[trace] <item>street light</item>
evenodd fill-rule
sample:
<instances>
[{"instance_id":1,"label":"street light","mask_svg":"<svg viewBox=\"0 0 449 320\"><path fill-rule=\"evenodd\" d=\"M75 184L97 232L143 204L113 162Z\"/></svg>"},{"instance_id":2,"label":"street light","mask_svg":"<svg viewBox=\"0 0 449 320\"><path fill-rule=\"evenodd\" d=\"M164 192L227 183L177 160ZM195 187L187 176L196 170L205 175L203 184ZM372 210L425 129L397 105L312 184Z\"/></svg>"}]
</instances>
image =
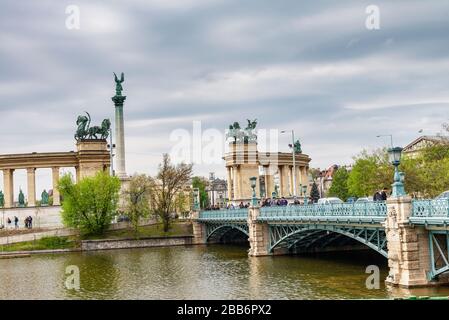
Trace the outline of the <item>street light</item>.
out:
<instances>
[{"instance_id":1,"label":"street light","mask_svg":"<svg viewBox=\"0 0 449 320\"><path fill-rule=\"evenodd\" d=\"M115 174L114 175L113 158L114 156L113 149L116 147L114 143L113 145L112 134L112 129L111 127L109 131L110 137L110 144L108 146L110 149L110 164L111 176L114 176Z\"/></svg>"},{"instance_id":2,"label":"street light","mask_svg":"<svg viewBox=\"0 0 449 320\"><path fill-rule=\"evenodd\" d=\"M385 134L383 135L379 135L375 136L378 138L383 137L390 137L391 147L392 149L393 147L393 135L391 134Z\"/></svg>"},{"instance_id":3,"label":"street light","mask_svg":"<svg viewBox=\"0 0 449 320\"><path fill-rule=\"evenodd\" d=\"M193 189L194 203L194 209L195 211L199 211L200 210L199 205L199 200L198 202L199 194L199 188L195 188Z\"/></svg>"},{"instance_id":4,"label":"street light","mask_svg":"<svg viewBox=\"0 0 449 320\"><path fill-rule=\"evenodd\" d=\"M303 190L304 200L304 204L306 205L308 204L307 191L307 185L304 185L302 186Z\"/></svg>"},{"instance_id":5,"label":"street light","mask_svg":"<svg viewBox=\"0 0 449 320\"><path fill-rule=\"evenodd\" d=\"M293 168L293 185L294 183L293 190L293 195L295 199L297 195L296 176L296 164L295 147L295 143L294 130L291 130L292 138L292 146L291 144L292 150ZM286 133L287 131L284 130L280 132L282 133Z\"/></svg>"},{"instance_id":6,"label":"street light","mask_svg":"<svg viewBox=\"0 0 449 320\"><path fill-rule=\"evenodd\" d=\"M257 177L254 176L249 178L251 187L252 189L252 206L257 206L257 202L256 189L255 191L256 187Z\"/></svg>"},{"instance_id":7,"label":"street light","mask_svg":"<svg viewBox=\"0 0 449 320\"><path fill-rule=\"evenodd\" d=\"M388 153L390 162L391 162L395 169L394 178L394 182L392 185L392 197L398 197L405 196L406 194L404 188L404 173L400 172L398 168L399 164L400 166L401 155L403 148L399 147L393 147L389 149L388 148Z\"/></svg>"}]
</instances>

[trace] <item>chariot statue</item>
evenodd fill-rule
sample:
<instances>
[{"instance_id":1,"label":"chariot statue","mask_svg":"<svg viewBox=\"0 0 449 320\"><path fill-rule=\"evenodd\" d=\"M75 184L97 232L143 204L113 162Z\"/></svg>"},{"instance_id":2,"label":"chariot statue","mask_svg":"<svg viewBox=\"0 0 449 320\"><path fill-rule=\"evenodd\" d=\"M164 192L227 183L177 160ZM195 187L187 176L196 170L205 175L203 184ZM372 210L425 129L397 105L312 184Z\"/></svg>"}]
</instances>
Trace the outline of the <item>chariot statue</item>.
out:
<instances>
[{"instance_id":1,"label":"chariot statue","mask_svg":"<svg viewBox=\"0 0 449 320\"><path fill-rule=\"evenodd\" d=\"M82 115L78 116L76 123L77 125L77 130L74 137L77 141L85 139L108 139L109 133L111 127L111 123L109 119L103 119L101 126L94 126L90 127L91 117L89 113L85 112L87 116Z\"/></svg>"},{"instance_id":2,"label":"chariot statue","mask_svg":"<svg viewBox=\"0 0 449 320\"><path fill-rule=\"evenodd\" d=\"M247 119L248 123L247 127L244 129L241 128L239 123L235 122L229 126L229 132L228 132L226 137L234 139L234 143L243 143L254 142L257 140L257 136L254 132L255 129L257 124L257 120L249 121L251 120Z\"/></svg>"}]
</instances>

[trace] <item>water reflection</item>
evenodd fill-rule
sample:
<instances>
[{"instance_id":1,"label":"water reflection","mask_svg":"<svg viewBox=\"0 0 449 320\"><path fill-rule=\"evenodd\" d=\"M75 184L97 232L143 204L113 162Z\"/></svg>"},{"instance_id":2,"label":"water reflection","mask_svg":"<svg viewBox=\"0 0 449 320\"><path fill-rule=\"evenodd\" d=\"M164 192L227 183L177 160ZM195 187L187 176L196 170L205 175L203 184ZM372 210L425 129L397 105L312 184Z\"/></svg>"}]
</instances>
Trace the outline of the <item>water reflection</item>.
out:
<instances>
[{"instance_id":1,"label":"water reflection","mask_svg":"<svg viewBox=\"0 0 449 320\"><path fill-rule=\"evenodd\" d=\"M0 299L196 299L372 299L398 297L413 295L449 295L449 288L425 288L409 290L397 288L385 288L384 281L388 270L386 260L374 251L318 254L303 256L248 257L246 246L216 245L204 246L178 247L118 250L52 255L41 255L20 259L0 260ZM66 279L65 268L70 265L76 265L80 268L81 291L67 290L64 285ZM366 288L365 281L369 275L365 272L367 265L378 265L380 269L380 290L370 290Z\"/></svg>"}]
</instances>

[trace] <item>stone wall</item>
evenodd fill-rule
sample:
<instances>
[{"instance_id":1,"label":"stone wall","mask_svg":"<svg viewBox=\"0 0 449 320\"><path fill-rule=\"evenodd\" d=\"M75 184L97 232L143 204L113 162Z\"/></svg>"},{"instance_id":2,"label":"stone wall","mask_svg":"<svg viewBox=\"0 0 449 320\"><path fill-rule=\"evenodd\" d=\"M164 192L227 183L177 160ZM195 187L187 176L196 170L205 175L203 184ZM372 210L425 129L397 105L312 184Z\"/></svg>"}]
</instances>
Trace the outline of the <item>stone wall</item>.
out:
<instances>
[{"instance_id":1,"label":"stone wall","mask_svg":"<svg viewBox=\"0 0 449 320\"><path fill-rule=\"evenodd\" d=\"M95 240L87 240L83 241L81 246L82 250L101 250L114 249L135 248L158 247L165 246L169 246L190 245L194 243L194 236L178 236L174 237L156 237L136 239L117 239Z\"/></svg>"},{"instance_id":2,"label":"stone wall","mask_svg":"<svg viewBox=\"0 0 449 320\"><path fill-rule=\"evenodd\" d=\"M5 227L8 228L7 220L9 216L12 222L9 228L14 228L14 216L17 216L19 219L19 227L22 228L24 227L24 219L30 215L33 219L33 227L40 228L62 228L63 226L60 213L62 208L59 206L45 206L41 207L36 207L14 208L8 208L0 209L0 225L4 223Z\"/></svg>"}]
</instances>

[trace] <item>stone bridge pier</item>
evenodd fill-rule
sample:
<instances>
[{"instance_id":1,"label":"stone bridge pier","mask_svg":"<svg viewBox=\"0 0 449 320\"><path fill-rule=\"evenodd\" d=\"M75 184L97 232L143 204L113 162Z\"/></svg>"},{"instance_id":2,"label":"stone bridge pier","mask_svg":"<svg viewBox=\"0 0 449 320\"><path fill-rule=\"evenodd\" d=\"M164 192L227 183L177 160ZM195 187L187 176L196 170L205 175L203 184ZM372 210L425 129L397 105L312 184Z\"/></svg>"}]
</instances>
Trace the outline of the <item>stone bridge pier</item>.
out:
<instances>
[{"instance_id":1,"label":"stone bridge pier","mask_svg":"<svg viewBox=\"0 0 449 320\"><path fill-rule=\"evenodd\" d=\"M387 199L387 217L384 223L387 240L389 274L386 280L387 284L404 287L414 287L434 285L447 283L447 278L443 277L436 279L431 279L430 274L432 264L431 257L432 256L429 230L425 226L410 224L410 218L412 214L412 199L406 195L405 197L391 198Z\"/></svg>"}]
</instances>

